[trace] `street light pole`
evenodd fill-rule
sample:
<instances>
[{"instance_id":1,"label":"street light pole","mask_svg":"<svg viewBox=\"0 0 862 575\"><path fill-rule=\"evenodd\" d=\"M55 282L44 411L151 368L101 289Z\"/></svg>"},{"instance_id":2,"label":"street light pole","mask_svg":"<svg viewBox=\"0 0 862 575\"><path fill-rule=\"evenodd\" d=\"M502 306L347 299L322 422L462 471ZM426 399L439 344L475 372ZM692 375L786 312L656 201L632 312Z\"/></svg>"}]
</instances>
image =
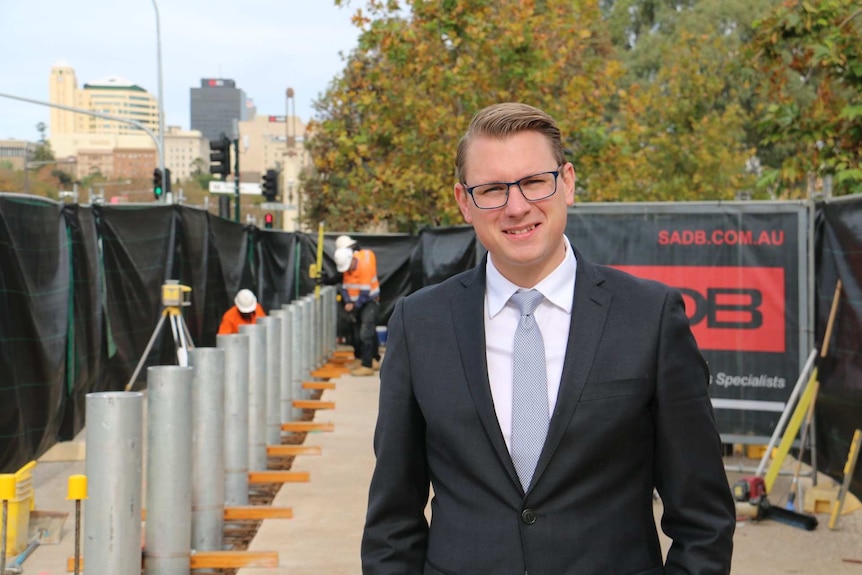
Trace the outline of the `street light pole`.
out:
<instances>
[{"instance_id":1,"label":"street light pole","mask_svg":"<svg viewBox=\"0 0 862 575\"><path fill-rule=\"evenodd\" d=\"M293 159L296 155L296 143L295 106L295 93L292 87L288 87L286 91L286 115L285 120L287 136L287 154L290 159L291 171L293 172L295 168L295 162ZM302 215L302 204L301 191L297 191L297 211L295 229L294 231L301 231L302 223L301 219ZM291 196L293 186L291 183Z\"/></svg>"},{"instance_id":2,"label":"street light pole","mask_svg":"<svg viewBox=\"0 0 862 575\"><path fill-rule=\"evenodd\" d=\"M164 113L163 73L161 43L159 9L156 0L151 0L155 11L156 19L157 45L158 86L159 118L159 129L158 134L160 146L159 147L159 168L164 176L168 175L165 170L164 123L165 122ZM173 203L172 198L172 192L169 192L165 198L166 203Z\"/></svg>"}]
</instances>

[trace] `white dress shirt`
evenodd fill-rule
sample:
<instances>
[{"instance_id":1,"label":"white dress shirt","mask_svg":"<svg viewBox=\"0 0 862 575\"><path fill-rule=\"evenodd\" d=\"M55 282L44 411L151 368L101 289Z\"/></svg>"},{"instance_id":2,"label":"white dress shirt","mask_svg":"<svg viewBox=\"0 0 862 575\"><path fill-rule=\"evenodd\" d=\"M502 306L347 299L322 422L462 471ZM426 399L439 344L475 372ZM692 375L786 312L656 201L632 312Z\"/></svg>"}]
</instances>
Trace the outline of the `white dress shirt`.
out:
<instances>
[{"instance_id":1,"label":"white dress shirt","mask_svg":"<svg viewBox=\"0 0 862 575\"><path fill-rule=\"evenodd\" d=\"M506 279L495 267L490 253L486 265L486 290L484 310L484 320L488 374L493 401L497 417L507 448L511 449L511 441L513 367L512 360L515 332L520 319L520 311L509 299L518 289L537 289L545 298L536 308L534 316L542 335L546 356L549 416L553 415L559 389L562 370L568 342L577 263L569 240L564 237L566 252L563 262L550 274L535 286L518 286Z\"/></svg>"}]
</instances>

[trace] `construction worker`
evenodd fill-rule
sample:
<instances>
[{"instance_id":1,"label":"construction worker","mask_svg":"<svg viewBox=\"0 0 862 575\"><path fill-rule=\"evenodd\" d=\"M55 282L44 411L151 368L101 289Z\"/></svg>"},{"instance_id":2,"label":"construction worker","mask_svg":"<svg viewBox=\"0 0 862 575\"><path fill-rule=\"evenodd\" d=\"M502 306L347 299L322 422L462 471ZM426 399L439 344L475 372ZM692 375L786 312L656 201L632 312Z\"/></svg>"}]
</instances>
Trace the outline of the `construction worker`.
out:
<instances>
[{"instance_id":1,"label":"construction worker","mask_svg":"<svg viewBox=\"0 0 862 575\"><path fill-rule=\"evenodd\" d=\"M257 301L255 294L250 289L242 289L235 295L234 304L223 316L218 332L219 335L228 334L237 334L241 325L254 324L259 317L265 317L266 315L262 307Z\"/></svg>"},{"instance_id":2,"label":"construction worker","mask_svg":"<svg viewBox=\"0 0 862 575\"><path fill-rule=\"evenodd\" d=\"M360 364L351 371L352 376L369 376L374 374L375 368L379 368L379 355L376 329L380 289L377 274L376 257L373 251L361 248L351 236L341 235L336 240L335 262L337 271L342 273L342 283L340 291L344 308L354 319L354 349ZM356 353L358 341L358 355Z\"/></svg>"}]
</instances>

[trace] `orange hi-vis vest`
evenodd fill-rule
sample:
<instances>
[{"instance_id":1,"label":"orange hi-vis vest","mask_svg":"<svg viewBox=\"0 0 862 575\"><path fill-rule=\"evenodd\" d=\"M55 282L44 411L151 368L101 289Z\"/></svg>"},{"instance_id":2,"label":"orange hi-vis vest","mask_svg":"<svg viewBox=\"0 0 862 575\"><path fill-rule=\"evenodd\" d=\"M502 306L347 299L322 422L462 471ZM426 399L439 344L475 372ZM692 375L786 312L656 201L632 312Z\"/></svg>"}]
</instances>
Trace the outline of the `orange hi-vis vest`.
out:
<instances>
[{"instance_id":1,"label":"orange hi-vis vest","mask_svg":"<svg viewBox=\"0 0 862 575\"><path fill-rule=\"evenodd\" d=\"M373 251L364 249L355 252L349 269L344 272L342 282L342 292L346 297L346 301L354 303L360 308L366 301L379 298L380 288L377 274L376 257Z\"/></svg>"}]
</instances>

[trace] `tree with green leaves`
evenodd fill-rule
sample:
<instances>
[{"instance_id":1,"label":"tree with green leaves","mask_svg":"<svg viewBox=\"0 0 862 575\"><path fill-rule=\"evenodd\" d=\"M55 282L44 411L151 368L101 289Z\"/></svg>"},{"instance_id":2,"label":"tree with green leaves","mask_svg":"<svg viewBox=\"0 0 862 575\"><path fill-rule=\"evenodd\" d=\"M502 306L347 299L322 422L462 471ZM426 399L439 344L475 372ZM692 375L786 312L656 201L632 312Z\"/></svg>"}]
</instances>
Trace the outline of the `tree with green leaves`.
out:
<instances>
[{"instance_id":1,"label":"tree with green leaves","mask_svg":"<svg viewBox=\"0 0 862 575\"><path fill-rule=\"evenodd\" d=\"M618 99L616 83L623 70L614 59L596 2L495 0L414 0L405 2L369 0L355 14L354 21L362 30L358 47L347 59L345 68L316 105L317 114L308 143L314 169L303 179L308 200L303 210L310 223L324 219L330 229L353 230L383 224L393 231L414 231L423 226L454 225L463 221L452 198L454 150L473 113L485 106L499 101L522 101L544 109L558 119L575 161L583 152L582 135L598 131L607 123L606 112L614 99ZM592 185L589 175L583 177L582 186Z\"/></svg>"},{"instance_id":2,"label":"tree with green leaves","mask_svg":"<svg viewBox=\"0 0 862 575\"><path fill-rule=\"evenodd\" d=\"M766 80L761 85L761 100L757 112L764 146L781 146L787 151L780 165L767 169L759 184L774 190L782 197L799 197L805 195L809 177L834 176L834 191L837 195L862 192L862 39L862 9L857 0L823 0L815 2L789 0L759 23L749 53L752 69Z\"/></svg>"},{"instance_id":3,"label":"tree with green leaves","mask_svg":"<svg viewBox=\"0 0 862 575\"><path fill-rule=\"evenodd\" d=\"M48 162L53 161L56 159L50 144L46 137L47 126L43 122L39 122L36 126L39 136L38 144L34 151L33 157L28 159L35 162Z\"/></svg>"}]
</instances>

